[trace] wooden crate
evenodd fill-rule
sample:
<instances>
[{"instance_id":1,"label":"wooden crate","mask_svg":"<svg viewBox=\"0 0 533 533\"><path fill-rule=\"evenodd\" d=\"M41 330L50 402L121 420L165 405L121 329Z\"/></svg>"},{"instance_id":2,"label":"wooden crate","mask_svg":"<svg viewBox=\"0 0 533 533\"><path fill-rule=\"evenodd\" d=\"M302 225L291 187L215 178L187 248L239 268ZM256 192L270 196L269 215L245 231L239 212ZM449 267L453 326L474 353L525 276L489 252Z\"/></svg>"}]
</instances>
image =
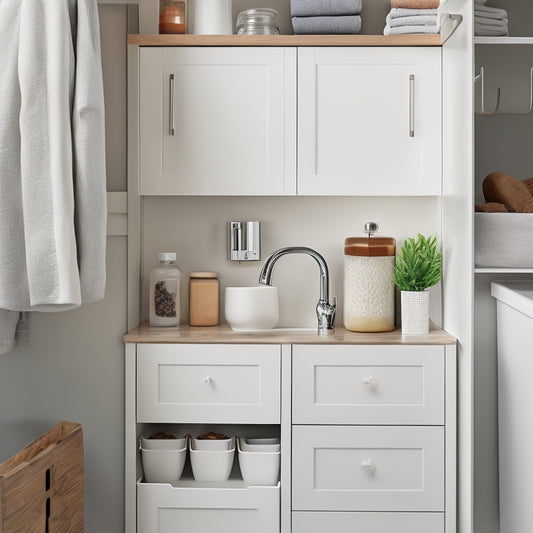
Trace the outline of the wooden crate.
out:
<instances>
[{"instance_id":1,"label":"wooden crate","mask_svg":"<svg viewBox=\"0 0 533 533\"><path fill-rule=\"evenodd\" d=\"M17 454L0 465L0 533L82 533L84 529L84 477L83 432L81 424L62 422L55 427L28 445Z\"/></svg>"}]
</instances>

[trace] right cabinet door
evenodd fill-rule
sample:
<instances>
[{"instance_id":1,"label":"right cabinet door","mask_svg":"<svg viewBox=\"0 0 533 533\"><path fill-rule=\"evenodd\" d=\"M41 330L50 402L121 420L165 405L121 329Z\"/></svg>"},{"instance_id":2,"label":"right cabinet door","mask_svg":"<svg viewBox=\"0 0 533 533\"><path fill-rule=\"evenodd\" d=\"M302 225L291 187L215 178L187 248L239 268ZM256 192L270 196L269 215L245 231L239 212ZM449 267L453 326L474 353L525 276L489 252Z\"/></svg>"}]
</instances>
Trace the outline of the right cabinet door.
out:
<instances>
[{"instance_id":1,"label":"right cabinet door","mask_svg":"<svg viewBox=\"0 0 533 533\"><path fill-rule=\"evenodd\" d=\"M311 47L298 50L298 195L439 195L441 191L441 48L419 47L378 48L366 47L342 48Z\"/></svg>"}]
</instances>

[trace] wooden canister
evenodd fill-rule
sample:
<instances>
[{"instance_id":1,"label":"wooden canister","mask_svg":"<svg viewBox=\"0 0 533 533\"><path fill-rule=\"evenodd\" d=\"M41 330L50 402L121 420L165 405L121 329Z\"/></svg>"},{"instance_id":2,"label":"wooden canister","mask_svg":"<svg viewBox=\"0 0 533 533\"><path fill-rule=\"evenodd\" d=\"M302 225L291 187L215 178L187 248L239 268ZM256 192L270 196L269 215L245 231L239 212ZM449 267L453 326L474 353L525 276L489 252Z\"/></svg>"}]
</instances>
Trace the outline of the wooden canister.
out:
<instances>
[{"instance_id":1,"label":"wooden canister","mask_svg":"<svg viewBox=\"0 0 533 533\"><path fill-rule=\"evenodd\" d=\"M189 320L190 326L211 326L218 325L219 321L219 285L218 274L215 272L190 272L189 289L189 306L190 316Z\"/></svg>"}]
</instances>

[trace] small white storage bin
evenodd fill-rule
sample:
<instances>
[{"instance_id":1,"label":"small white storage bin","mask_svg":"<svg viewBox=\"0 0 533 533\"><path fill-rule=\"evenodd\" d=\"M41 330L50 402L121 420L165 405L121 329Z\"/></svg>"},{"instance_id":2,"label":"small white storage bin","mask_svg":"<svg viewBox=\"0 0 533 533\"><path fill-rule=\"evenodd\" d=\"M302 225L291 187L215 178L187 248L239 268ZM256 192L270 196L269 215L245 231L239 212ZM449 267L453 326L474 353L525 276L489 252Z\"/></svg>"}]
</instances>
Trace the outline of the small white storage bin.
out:
<instances>
[{"instance_id":1,"label":"small white storage bin","mask_svg":"<svg viewBox=\"0 0 533 533\"><path fill-rule=\"evenodd\" d=\"M178 530L188 533L205 533L209 531L215 531L235 533L280 533L280 485L270 487L249 487L241 480L229 480L223 487L200 483L190 480L180 480L177 485L137 483L137 494L138 514L137 533L174 533Z\"/></svg>"},{"instance_id":2,"label":"small white storage bin","mask_svg":"<svg viewBox=\"0 0 533 533\"><path fill-rule=\"evenodd\" d=\"M141 449L141 454L145 480L150 483L172 483L180 479L183 472L186 456L187 448L179 450L175 450L155 449L151 450Z\"/></svg>"},{"instance_id":3,"label":"small white storage bin","mask_svg":"<svg viewBox=\"0 0 533 533\"><path fill-rule=\"evenodd\" d=\"M191 465L194 479L197 481L218 482L225 481L229 478L233 464L235 452L235 440L233 436L231 440L230 449L222 450L194 450L194 441L190 440L189 446Z\"/></svg>"},{"instance_id":4,"label":"small white storage bin","mask_svg":"<svg viewBox=\"0 0 533 533\"><path fill-rule=\"evenodd\" d=\"M276 485L279 480L280 458L280 451L243 451L241 448L241 439L237 439L239 465L243 480L250 485ZM254 445L248 445L247 450L253 450ZM266 446L279 446L277 445L260 445L257 447Z\"/></svg>"},{"instance_id":5,"label":"small white storage bin","mask_svg":"<svg viewBox=\"0 0 533 533\"><path fill-rule=\"evenodd\" d=\"M533 464L531 460L531 452L533 445L533 282L492 283L491 293L497 300L498 368L498 404L500 529L501 533L530 533L533 520Z\"/></svg>"},{"instance_id":6,"label":"small white storage bin","mask_svg":"<svg viewBox=\"0 0 533 533\"><path fill-rule=\"evenodd\" d=\"M140 441L140 445L141 449L148 450L182 450L187 447L187 437L178 438L174 439L158 439L148 438L141 435Z\"/></svg>"},{"instance_id":7,"label":"small white storage bin","mask_svg":"<svg viewBox=\"0 0 533 533\"><path fill-rule=\"evenodd\" d=\"M477 267L524 268L533 268L533 214L515 213L475 213L475 263Z\"/></svg>"}]
</instances>

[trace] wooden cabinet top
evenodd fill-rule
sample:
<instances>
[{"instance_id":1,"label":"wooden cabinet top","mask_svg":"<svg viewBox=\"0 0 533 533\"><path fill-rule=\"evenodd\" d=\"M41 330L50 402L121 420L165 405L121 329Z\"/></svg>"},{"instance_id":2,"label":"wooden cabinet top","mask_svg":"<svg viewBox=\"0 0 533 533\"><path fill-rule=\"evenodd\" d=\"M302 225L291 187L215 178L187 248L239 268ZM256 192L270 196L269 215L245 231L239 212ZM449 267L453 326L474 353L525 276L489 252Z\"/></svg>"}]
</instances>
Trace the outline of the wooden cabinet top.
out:
<instances>
[{"instance_id":1,"label":"wooden cabinet top","mask_svg":"<svg viewBox=\"0 0 533 533\"><path fill-rule=\"evenodd\" d=\"M175 34L128 34L128 44L143 46L270 46L277 47L329 46L442 46L448 39L459 25L462 19L461 15L452 15L442 28L440 34L415 34L386 36L382 35L248 35L213 35Z\"/></svg>"},{"instance_id":2,"label":"wooden cabinet top","mask_svg":"<svg viewBox=\"0 0 533 533\"><path fill-rule=\"evenodd\" d=\"M151 327L145 322L134 328L124 335L123 343L181 343L230 344L340 344L356 345L358 344L373 345L448 345L456 344L456 339L445 331L432 325L428 334L424 335L402 335L400 327L385 333L357 333L349 331L341 327L337 327L332 335L326 336L319 336L314 329L290 328L281 328L265 332L235 332L227 325L223 325L211 327L191 327L187 325L182 325L178 328Z\"/></svg>"}]
</instances>

